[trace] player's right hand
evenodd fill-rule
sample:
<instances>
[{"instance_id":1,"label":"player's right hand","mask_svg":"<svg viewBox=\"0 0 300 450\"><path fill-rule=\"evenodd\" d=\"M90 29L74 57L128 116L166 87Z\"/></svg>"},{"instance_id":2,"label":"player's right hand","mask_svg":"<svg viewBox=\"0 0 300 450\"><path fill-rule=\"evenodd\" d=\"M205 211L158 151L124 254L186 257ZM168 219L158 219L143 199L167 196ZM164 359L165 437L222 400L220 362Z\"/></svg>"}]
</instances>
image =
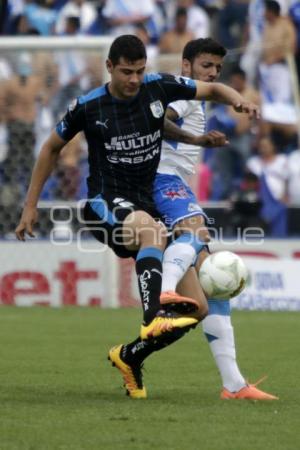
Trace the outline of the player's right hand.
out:
<instances>
[{"instance_id":1,"label":"player's right hand","mask_svg":"<svg viewBox=\"0 0 300 450\"><path fill-rule=\"evenodd\" d=\"M230 143L229 142L225 134L216 130L212 130L200 136L195 136L195 145L199 145L203 147L219 147L226 146Z\"/></svg>"},{"instance_id":2,"label":"player's right hand","mask_svg":"<svg viewBox=\"0 0 300 450\"><path fill-rule=\"evenodd\" d=\"M239 102L233 105L234 110L239 113L247 113L250 119L260 119L260 111L259 106L251 102L243 101L241 102Z\"/></svg>"},{"instance_id":3,"label":"player's right hand","mask_svg":"<svg viewBox=\"0 0 300 450\"><path fill-rule=\"evenodd\" d=\"M15 231L16 236L18 240L23 241L25 241L25 235L27 234L31 237L35 237L35 236L33 232L33 227L34 225L37 221L38 216L37 209L36 207L31 207L25 206L19 223Z\"/></svg>"}]
</instances>

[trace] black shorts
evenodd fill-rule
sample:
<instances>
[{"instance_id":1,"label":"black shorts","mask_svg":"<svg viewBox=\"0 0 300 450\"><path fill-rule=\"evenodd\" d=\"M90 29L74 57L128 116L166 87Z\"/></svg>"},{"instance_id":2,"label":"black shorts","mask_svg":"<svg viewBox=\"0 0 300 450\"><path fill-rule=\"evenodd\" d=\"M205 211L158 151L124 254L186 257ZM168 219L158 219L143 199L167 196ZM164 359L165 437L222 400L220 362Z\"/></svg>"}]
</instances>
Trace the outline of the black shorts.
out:
<instances>
[{"instance_id":1,"label":"black shorts","mask_svg":"<svg viewBox=\"0 0 300 450\"><path fill-rule=\"evenodd\" d=\"M155 211L154 204L145 201L145 205L135 203L121 196L105 194L106 195L99 195L92 199L88 200L84 208L84 219L90 231L97 240L104 244L108 245L114 252L118 256L122 258L136 257L138 251L131 251L126 248L123 243L123 223L126 218L131 212L141 210L146 212L153 218L160 220L159 214Z\"/></svg>"}]
</instances>

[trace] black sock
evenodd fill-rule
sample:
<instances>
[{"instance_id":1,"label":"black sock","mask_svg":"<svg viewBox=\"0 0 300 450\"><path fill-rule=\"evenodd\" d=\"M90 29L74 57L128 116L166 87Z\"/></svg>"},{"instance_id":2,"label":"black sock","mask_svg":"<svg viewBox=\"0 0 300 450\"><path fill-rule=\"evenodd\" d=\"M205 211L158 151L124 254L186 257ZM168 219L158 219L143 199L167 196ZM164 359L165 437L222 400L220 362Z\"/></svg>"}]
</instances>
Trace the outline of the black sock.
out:
<instances>
[{"instance_id":1,"label":"black sock","mask_svg":"<svg viewBox=\"0 0 300 450\"><path fill-rule=\"evenodd\" d=\"M130 343L123 346L121 353L121 357L124 362L130 365L141 365L144 360L154 352L162 349L168 346L181 338L188 331L181 329L177 329L167 333L163 336L160 336L159 340L152 339L150 340L143 340L139 337L134 341Z\"/></svg>"},{"instance_id":2,"label":"black sock","mask_svg":"<svg viewBox=\"0 0 300 450\"><path fill-rule=\"evenodd\" d=\"M159 249L152 247L149 247L139 250L136 261L136 271L138 280L139 290L143 308L144 316L143 320L146 325L151 322L153 318L160 309L160 298L162 279L162 253Z\"/></svg>"}]
</instances>

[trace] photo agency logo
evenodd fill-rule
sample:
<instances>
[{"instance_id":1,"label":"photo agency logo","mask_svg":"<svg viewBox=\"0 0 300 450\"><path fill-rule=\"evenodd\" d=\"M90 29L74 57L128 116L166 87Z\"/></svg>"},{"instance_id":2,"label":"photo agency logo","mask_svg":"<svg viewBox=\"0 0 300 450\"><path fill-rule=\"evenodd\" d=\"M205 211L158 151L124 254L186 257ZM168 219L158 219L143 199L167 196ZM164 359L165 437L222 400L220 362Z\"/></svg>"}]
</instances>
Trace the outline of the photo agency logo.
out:
<instances>
[{"instance_id":1,"label":"photo agency logo","mask_svg":"<svg viewBox=\"0 0 300 450\"><path fill-rule=\"evenodd\" d=\"M136 209L132 203L121 197L116 197L112 202L113 206L110 210L106 201L100 197L92 200L82 199L73 207L66 205L53 206L50 211L50 218L52 225L50 233L50 240L53 245L66 246L76 242L79 251L91 253L101 253L106 250L106 246L126 244L127 247L139 247L140 234L146 234L150 237L154 245L163 246L167 236L169 242L174 241L177 236L176 227L171 230L170 223L166 217L165 224L158 218L154 227L152 216L143 217L136 232L134 222ZM206 217L206 226L197 226L197 215L189 218L190 225L180 230L191 235L191 243L196 238L203 243L203 236L209 234L209 239L206 243L213 249L214 244L229 246L237 245L256 246L263 245L265 238L265 231L259 227L237 228L230 236L225 228L216 226L214 219ZM84 216L84 206L89 202L95 218L87 222ZM92 235L98 239L99 245L90 246L90 241L93 240ZM123 214L126 208L126 215Z\"/></svg>"}]
</instances>

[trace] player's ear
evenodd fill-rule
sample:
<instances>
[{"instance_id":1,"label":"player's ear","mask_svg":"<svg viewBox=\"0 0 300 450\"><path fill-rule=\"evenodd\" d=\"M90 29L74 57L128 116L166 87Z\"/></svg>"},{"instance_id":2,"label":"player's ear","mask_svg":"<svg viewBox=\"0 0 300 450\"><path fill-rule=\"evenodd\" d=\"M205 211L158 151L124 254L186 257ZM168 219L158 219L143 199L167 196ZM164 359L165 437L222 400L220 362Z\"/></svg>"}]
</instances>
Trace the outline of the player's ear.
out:
<instances>
[{"instance_id":1,"label":"player's ear","mask_svg":"<svg viewBox=\"0 0 300 450\"><path fill-rule=\"evenodd\" d=\"M188 77L190 77L192 72L191 62L187 59L184 58L182 61L182 75Z\"/></svg>"},{"instance_id":2,"label":"player's ear","mask_svg":"<svg viewBox=\"0 0 300 450\"><path fill-rule=\"evenodd\" d=\"M110 74L112 73L113 65L110 59L107 59L106 62L106 66L107 70Z\"/></svg>"}]
</instances>

